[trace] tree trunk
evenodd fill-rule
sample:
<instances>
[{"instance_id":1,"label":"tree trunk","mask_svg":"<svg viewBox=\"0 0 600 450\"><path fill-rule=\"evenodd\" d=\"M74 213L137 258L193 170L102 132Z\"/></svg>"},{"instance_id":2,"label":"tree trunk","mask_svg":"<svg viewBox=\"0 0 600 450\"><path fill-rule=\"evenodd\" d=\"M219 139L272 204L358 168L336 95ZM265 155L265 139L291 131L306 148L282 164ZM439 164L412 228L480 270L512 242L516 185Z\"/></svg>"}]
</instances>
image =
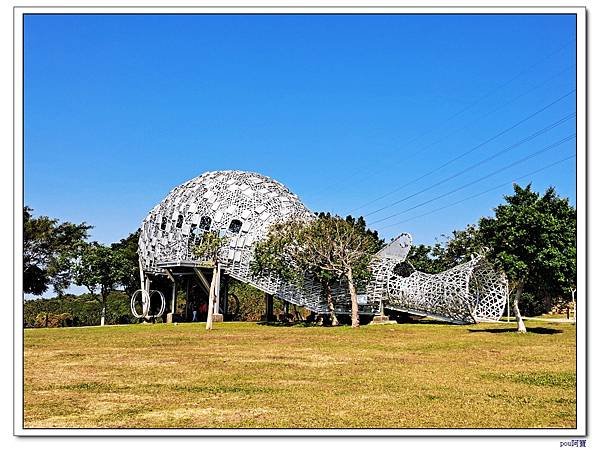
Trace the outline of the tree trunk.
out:
<instances>
[{"instance_id":1,"label":"tree trunk","mask_svg":"<svg viewBox=\"0 0 600 450\"><path fill-rule=\"evenodd\" d=\"M335 309L334 307L332 293L330 284L326 282L324 288L325 286L326 295L328 306L328 310L330 315L331 323L332 326L338 326L339 324L337 317L335 313Z\"/></svg>"},{"instance_id":2,"label":"tree trunk","mask_svg":"<svg viewBox=\"0 0 600 450\"><path fill-rule=\"evenodd\" d=\"M105 324L106 303L106 298L107 296L108 295L103 292L101 294L102 308L101 313L101 317L100 326L104 326Z\"/></svg>"},{"instance_id":3,"label":"tree trunk","mask_svg":"<svg viewBox=\"0 0 600 450\"><path fill-rule=\"evenodd\" d=\"M301 316L297 309L297 308L296 304L293 304L294 314L294 321L300 321L305 319L302 317Z\"/></svg>"},{"instance_id":4,"label":"tree trunk","mask_svg":"<svg viewBox=\"0 0 600 450\"><path fill-rule=\"evenodd\" d=\"M215 298L215 294L218 271L217 265L215 264L211 281L209 292L209 301L207 319L206 326L206 330L211 330L213 327L213 319Z\"/></svg>"},{"instance_id":5,"label":"tree trunk","mask_svg":"<svg viewBox=\"0 0 600 450\"><path fill-rule=\"evenodd\" d=\"M518 325L517 331L521 333L526 333L527 331L523 319L522 319L518 305L521 295L523 291L523 281L518 286L515 293L513 304L514 311L515 315Z\"/></svg>"},{"instance_id":6,"label":"tree trunk","mask_svg":"<svg viewBox=\"0 0 600 450\"><path fill-rule=\"evenodd\" d=\"M575 289L571 289L572 300L573 306L573 320L576 321L576 303L575 294L576 290Z\"/></svg>"},{"instance_id":7,"label":"tree trunk","mask_svg":"<svg viewBox=\"0 0 600 450\"><path fill-rule=\"evenodd\" d=\"M358 302L356 290L353 280L352 268L350 268L346 275L348 283L350 293L351 301L352 327L356 328L360 326L358 310Z\"/></svg>"}]
</instances>

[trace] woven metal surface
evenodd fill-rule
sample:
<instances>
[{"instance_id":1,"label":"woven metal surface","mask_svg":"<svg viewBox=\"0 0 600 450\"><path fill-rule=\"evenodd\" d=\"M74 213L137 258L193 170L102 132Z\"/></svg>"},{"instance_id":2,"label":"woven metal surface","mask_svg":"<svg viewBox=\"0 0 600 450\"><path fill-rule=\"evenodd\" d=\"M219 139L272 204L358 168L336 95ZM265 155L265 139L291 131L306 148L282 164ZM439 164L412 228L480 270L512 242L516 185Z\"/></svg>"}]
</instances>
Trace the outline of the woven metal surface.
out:
<instances>
[{"instance_id":1,"label":"woven metal surface","mask_svg":"<svg viewBox=\"0 0 600 450\"><path fill-rule=\"evenodd\" d=\"M220 251L219 261L225 273L291 303L305 307L317 313L327 313L327 303L321 284L308 275L300 286L286 282L275 276L255 276L249 271L256 242L266 237L273 223L290 219L311 220L315 217L283 184L259 174L239 171L219 171L206 173L175 188L148 215L142 223L139 244L140 267L147 276L165 275L165 267L192 266L198 263L192 252L207 230L228 238ZM413 241L409 234L401 234L377 254L371 262L372 280L360 291L359 312L366 314L378 314L382 306L417 311L461 322L496 318L506 281L479 258L480 264L471 262L439 275L414 274L410 277L401 279L393 273L394 268L405 260ZM347 313L350 309L348 286L344 283L338 283L331 289L338 313ZM475 285L479 296L475 301Z\"/></svg>"},{"instance_id":2,"label":"woven metal surface","mask_svg":"<svg viewBox=\"0 0 600 450\"><path fill-rule=\"evenodd\" d=\"M388 299L386 304L387 308L413 314L428 316L456 323L473 323L482 321L497 320L501 317L508 297L508 289L506 277L501 273L495 271L492 267L481 255L467 262L439 274L427 274L416 270L407 276L392 274L388 282Z\"/></svg>"}]
</instances>

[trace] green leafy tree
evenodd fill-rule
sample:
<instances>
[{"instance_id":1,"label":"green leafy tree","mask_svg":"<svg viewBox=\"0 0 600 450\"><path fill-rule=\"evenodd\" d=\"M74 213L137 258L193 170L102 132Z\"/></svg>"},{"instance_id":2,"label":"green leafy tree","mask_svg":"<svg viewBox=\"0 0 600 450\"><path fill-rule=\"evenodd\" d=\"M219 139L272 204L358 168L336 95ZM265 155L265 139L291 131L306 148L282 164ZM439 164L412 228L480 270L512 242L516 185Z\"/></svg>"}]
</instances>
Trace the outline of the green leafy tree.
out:
<instances>
[{"instance_id":1,"label":"green leafy tree","mask_svg":"<svg viewBox=\"0 0 600 450\"><path fill-rule=\"evenodd\" d=\"M335 312L332 295L332 283L340 279L338 275L325 267L314 255L306 244L307 240L311 238L308 225L304 220L290 220L273 224L270 229L267 238L261 241L256 245L254 258L251 267L255 274L266 273L275 273L283 279L301 287L307 274L314 276L321 284L326 297L332 325L336 326L338 322Z\"/></svg>"},{"instance_id":2,"label":"green leafy tree","mask_svg":"<svg viewBox=\"0 0 600 450\"><path fill-rule=\"evenodd\" d=\"M438 258L441 270L447 270L459 264L469 261L473 255L485 252L485 246L484 246L477 226L470 224L463 230L454 230L450 236L441 236L446 239L443 245L436 244L434 251L435 256Z\"/></svg>"},{"instance_id":3,"label":"green leafy tree","mask_svg":"<svg viewBox=\"0 0 600 450\"><path fill-rule=\"evenodd\" d=\"M127 258L123 251L114 249L96 242L84 246L82 251L74 267L74 278L77 285L86 287L91 295L95 296L98 291L100 295L99 300L102 306L101 315L101 325L104 325L105 321L107 300L109 295L126 275L129 267Z\"/></svg>"},{"instance_id":4,"label":"green leafy tree","mask_svg":"<svg viewBox=\"0 0 600 450\"><path fill-rule=\"evenodd\" d=\"M204 262L212 266L213 272L210 286L208 312L206 326L207 331L213 329L213 312L216 295L216 285L219 274L218 261L220 250L226 242L226 238L219 235L213 232L206 232L202 237L201 242L194 248L193 252L195 257L199 258L200 262Z\"/></svg>"},{"instance_id":5,"label":"green leafy tree","mask_svg":"<svg viewBox=\"0 0 600 450\"><path fill-rule=\"evenodd\" d=\"M138 243L141 230L139 228L136 232L129 234L126 238L122 239L117 243L113 243L111 246L112 250L120 250L128 262L127 270L125 271L123 279L119 280L119 284L123 287L126 293L130 296L137 290L140 289L141 284L140 275L138 249Z\"/></svg>"},{"instance_id":6,"label":"green leafy tree","mask_svg":"<svg viewBox=\"0 0 600 450\"><path fill-rule=\"evenodd\" d=\"M444 269L442 262L436 253L441 252L436 248L441 247L440 244L436 244L437 247L423 244L413 245L408 254L406 260L417 270L423 272L432 274L442 272Z\"/></svg>"},{"instance_id":7,"label":"green leafy tree","mask_svg":"<svg viewBox=\"0 0 600 450\"><path fill-rule=\"evenodd\" d=\"M47 326L52 326L51 319L63 315L70 320L60 322L55 326L89 326L96 325L101 312L101 306L96 297L90 294L86 293L78 296L67 294L62 297L32 299L24 301L23 320L24 327ZM133 318L130 311L130 304L128 295L121 291L114 291L109 294L107 301L106 324L123 324L132 323ZM41 322L39 317L44 318ZM45 318L49 319L47 324Z\"/></svg>"},{"instance_id":8,"label":"green leafy tree","mask_svg":"<svg viewBox=\"0 0 600 450\"><path fill-rule=\"evenodd\" d=\"M320 213L315 219L307 222L299 221L292 221L275 226L265 242L257 246L255 270L271 270L290 280L301 280L308 272L322 282L326 290L330 312L334 312L330 287L333 280L345 280L348 284L352 307L352 327L359 327L357 288L366 284L370 277L368 265L372 257L382 246L382 241L378 237L376 232L367 229L363 218L355 219L349 216L345 219L326 213Z\"/></svg>"},{"instance_id":9,"label":"green leafy tree","mask_svg":"<svg viewBox=\"0 0 600 450\"><path fill-rule=\"evenodd\" d=\"M326 214L320 214L316 220L310 222L306 228L303 238L308 252L320 269L329 272L335 279L344 279L348 285L351 301L351 307L352 327L359 327L357 287L365 286L371 276L368 265L374 254L382 247L382 241L378 239L377 233L367 229L364 220L360 218L355 220L351 217L343 218Z\"/></svg>"},{"instance_id":10,"label":"green leafy tree","mask_svg":"<svg viewBox=\"0 0 600 450\"><path fill-rule=\"evenodd\" d=\"M535 285L549 293L560 295L568 292L575 286L576 274L576 212L566 199L558 197L554 189L550 188L541 196L532 190L530 184L523 188L515 183L513 195L505 196L505 203L495 208L495 216L479 219L479 235L481 240L489 249L489 255L507 274L513 296L513 309L518 322L518 332L527 332L519 308L519 301L526 285Z\"/></svg>"},{"instance_id":11,"label":"green leafy tree","mask_svg":"<svg viewBox=\"0 0 600 450\"><path fill-rule=\"evenodd\" d=\"M443 242L437 242L432 246L422 244L412 246L406 259L418 270L428 273L439 273L471 259L472 255L482 253L484 250L477 225L469 225L463 230L454 230L451 235L442 235Z\"/></svg>"},{"instance_id":12,"label":"green leafy tree","mask_svg":"<svg viewBox=\"0 0 600 450\"><path fill-rule=\"evenodd\" d=\"M51 286L60 297L72 282L73 262L83 247L88 236L88 230L92 227L84 223L78 225L67 222L62 222L45 216L33 217L31 208L26 206L23 210L23 289L25 293L41 295Z\"/></svg>"}]
</instances>

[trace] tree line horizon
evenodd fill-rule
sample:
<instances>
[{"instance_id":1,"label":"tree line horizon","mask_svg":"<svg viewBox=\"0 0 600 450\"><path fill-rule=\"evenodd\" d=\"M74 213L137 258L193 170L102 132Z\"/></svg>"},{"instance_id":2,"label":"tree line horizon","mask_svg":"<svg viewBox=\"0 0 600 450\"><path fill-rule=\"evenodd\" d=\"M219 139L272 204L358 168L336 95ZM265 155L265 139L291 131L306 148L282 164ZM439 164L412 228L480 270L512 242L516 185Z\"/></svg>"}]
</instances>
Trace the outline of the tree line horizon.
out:
<instances>
[{"instance_id":1,"label":"tree line horizon","mask_svg":"<svg viewBox=\"0 0 600 450\"><path fill-rule=\"evenodd\" d=\"M555 306L567 303L576 288L576 209L551 186L542 194L533 191L530 183L524 187L514 183L512 193L504 196L504 202L493 209L494 216L481 217L478 221L448 235L442 234L433 245L413 244L406 260L417 270L431 274L441 272L470 259L473 254L484 254L500 270L504 271L509 281L510 301L521 332L526 331L518 306L523 301L528 311L545 312ZM30 207L24 205L23 294L41 295L52 288L60 300L71 285L83 286L101 305L100 324L104 324L108 296L119 287L130 296L140 285L137 248L140 229L117 242L107 245L89 240L89 230L93 227L87 223L75 224L44 216L34 217ZM385 245L376 230L369 230L363 217L342 217L322 211L309 223L284 222L272 226L267 237L256 245L253 272L274 272L290 281L298 280L302 273L310 272L321 282L328 301L332 325L337 325L329 288L332 281L343 279L348 283L352 307L352 326L359 326L356 288L366 284L371 276L367 266L374 254ZM207 244L195 248L196 257L215 260L215 248L221 241L207 237Z\"/></svg>"}]
</instances>

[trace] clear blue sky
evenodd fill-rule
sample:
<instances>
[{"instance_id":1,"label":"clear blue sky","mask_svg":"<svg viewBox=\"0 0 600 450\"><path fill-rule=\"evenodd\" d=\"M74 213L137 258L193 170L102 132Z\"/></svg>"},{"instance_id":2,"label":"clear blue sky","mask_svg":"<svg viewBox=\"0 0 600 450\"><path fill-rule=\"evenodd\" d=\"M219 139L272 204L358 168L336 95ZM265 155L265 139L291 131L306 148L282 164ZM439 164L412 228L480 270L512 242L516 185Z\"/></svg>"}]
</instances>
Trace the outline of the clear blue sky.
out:
<instances>
[{"instance_id":1,"label":"clear blue sky","mask_svg":"<svg viewBox=\"0 0 600 450\"><path fill-rule=\"evenodd\" d=\"M285 183L312 210L366 215L369 224L387 238L408 231L417 243L433 243L436 237L474 222L491 211L511 189L511 181L576 153L573 138L506 169L500 170L575 133L575 95L569 93L575 89L575 17L566 15L279 15L29 16L25 20L25 203L41 214L93 225L92 238L109 244L134 232L149 210L175 186L208 170L235 169L259 172ZM551 185L575 204L575 159L571 159L520 180L540 191ZM498 189L423 217L413 218L501 185ZM470 150L470 154L442 167L445 163ZM432 201L468 183L473 185Z\"/></svg>"}]
</instances>

